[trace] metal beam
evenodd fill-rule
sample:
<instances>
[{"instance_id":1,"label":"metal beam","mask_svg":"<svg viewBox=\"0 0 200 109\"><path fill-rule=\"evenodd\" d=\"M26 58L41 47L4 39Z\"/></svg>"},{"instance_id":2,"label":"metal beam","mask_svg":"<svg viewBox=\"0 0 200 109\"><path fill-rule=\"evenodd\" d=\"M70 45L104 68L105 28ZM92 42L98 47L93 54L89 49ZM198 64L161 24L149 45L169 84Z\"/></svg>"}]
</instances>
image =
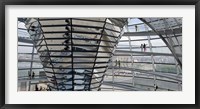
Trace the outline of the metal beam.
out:
<instances>
[{"instance_id":1,"label":"metal beam","mask_svg":"<svg viewBox=\"0 0 200 109\"><path fill-rule=\"evenodd\" d=\"M177 77L178 76L174 76L173 74L173 76L165 74L161 72L145 71L147 70L134 69L134 71L141 72L139 73L144 73L154 75L167 78L178 81L182 82L182 79ZM118 68L120 67L114 67L114 69L122 69L132 71L133 69L132 68L122 67ZM108 68L112 69L112 67L110 67Z\"/></svg>"},{"instance_id":2,"label":"metal beam","mask_svg":"<svg viewBox=\"0 0 200 109\"><path fill-rule=\"evenodd\" d=\"M152 53L155 57L155 55L168 56L175 56L173 54L165 53L161 53L151 52L147 52L133 51L121 50L117 50L116 49L115 54L119 53L128 53L139 54L148 55L152 55ZM180 54L179 54L175 54L179 57L183 56ZM119 55L120 55L121 54L119 54Z\"/></svg>"},{"instance_id":3,"label":"metal beam","mask_svg":"<svg viewBox=\"0 0 200 109\"><path fill-rule=\"evenodd\" d=\"M159 35L155 33L153 29L151 30L153 31L148 31L134 32L126 32L122 35L125 36L146 36L147 34L151 36L157 35ZM182 29L180 28L176 28L172 30L177 34L181 34L182 33ZM168 34L171 34L171 30L167 30L164 32L162 31L157 31L159 34L164 35L165 35L165 32Z\"/></svg>"}]
</instances>

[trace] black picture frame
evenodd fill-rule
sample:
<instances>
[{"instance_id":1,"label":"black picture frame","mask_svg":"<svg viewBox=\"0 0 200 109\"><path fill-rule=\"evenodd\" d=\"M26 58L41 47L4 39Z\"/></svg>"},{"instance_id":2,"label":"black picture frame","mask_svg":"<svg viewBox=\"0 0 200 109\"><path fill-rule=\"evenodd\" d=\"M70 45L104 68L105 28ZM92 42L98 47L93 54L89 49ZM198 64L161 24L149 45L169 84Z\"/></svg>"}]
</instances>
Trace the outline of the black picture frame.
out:
<instances>
[{"instance_id":1,"label":"black picture frame","mask_svg":"<svg viewBox=\"0 0 200 109\"><path fill-rule=\"evenodd\" d=\"M67 108L71 109L82 108L98 108L102 108L106 109L111 108L125 108L130 109L132 108L137 109L150 108L155 109L153 108L159 109L157 108L170 109L196 109L200 108L199 97L199 91L200 85L199 87L200 79L199 81L200 76L198 71L199 71L198 63L199 59L198 60L199 52L198 47L200 46L199 44L200 38L199 40L200 32L200 0L120 0L68 0L28 0L1 0L0 5L0 16L1 14L0 21L0 34L1 32L0 39L0 57L1 55L0 62L0 105L1 109L25 109L29 108L36 109L34 108L41 109L50 109L54 108L56 109L63 108L61 109ZM147 104L85 104L87 105L79 104L74 105L70 104L60 104L62 105L54 104L5 104L5 66L6 68L5 61L5 30L5 6L8 5L195 5L195 53L196 57L197 56L195 60L195 91L195 104L155 104L151 105Z\"/></svg>"}]
</instances>

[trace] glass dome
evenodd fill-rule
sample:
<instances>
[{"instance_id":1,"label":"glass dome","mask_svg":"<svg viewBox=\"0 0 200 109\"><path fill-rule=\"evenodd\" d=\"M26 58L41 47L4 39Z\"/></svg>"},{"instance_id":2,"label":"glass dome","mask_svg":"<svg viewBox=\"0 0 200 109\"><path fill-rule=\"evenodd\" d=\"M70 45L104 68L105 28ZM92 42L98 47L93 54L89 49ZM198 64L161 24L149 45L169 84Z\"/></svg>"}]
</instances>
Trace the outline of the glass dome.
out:
<instances>
[{"instance_id":1,"label":"glass dome","mask_svg":"<svg viewBox=\"0 0 200 109\"><path fill-rule=\"evenodd\" d=\"M178 91L182 90L182 18L19 18L18 21L18 74L18 90L22 90L21 86L27 87L23 90L35 90L35 85L40 84L45 84L47 90L68 91L66 90L81 91L129 91L157 91L161 90L172 91ZM27 72L32 72L37 69L34 79L30 79ZM23 59L23 55L27 55L28 59ZM21 51L25 52L27 53L22 53ZM24 66L26 63L27 67Z\"/></svg>"}]
</instances>

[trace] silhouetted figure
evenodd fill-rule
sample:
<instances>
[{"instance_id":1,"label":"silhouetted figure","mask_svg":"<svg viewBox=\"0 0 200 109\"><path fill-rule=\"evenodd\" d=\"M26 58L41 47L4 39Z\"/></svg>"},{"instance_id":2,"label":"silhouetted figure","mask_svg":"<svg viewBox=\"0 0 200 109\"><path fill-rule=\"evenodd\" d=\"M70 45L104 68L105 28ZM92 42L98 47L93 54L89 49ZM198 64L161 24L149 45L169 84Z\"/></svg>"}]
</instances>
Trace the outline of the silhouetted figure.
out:
<instances>
[{"instance_id":1,"label":"silhouetted figure","mask_svg":"<svg viewBox=\"0 0 200 109\"><path fill-rule=\"evenodd\" d=\"M154 86L154 91L157 91L158 87L155 83Z\"/></svg>"},{"instance_id":2,"label":"silhouetted figure","mask_svg":"<svg viewBox=\"0 0 200 109\"><path fill-rule=\"evenodd\" d=\"M31 74L29 70L28 73L29 79L31 79Z\"/></svg>"},{"instance_id":3,"label":"silhouetted figure","mask_svg":"<svg viewBox=\"0 0 200 109\"><path fill-rule=\"evenodd\" d=\"M138 26L136 24L135 27L136 33L138 30Z\"/></svg>"},{"instance_id":4,"label":"silhouetted figure","mask_svg":"<svg viewBox=\"0 0 200 109\"><path fill-rule=\"evenodd\" d=\"M39 91L38 88L37 83L35 86L35 91Z\"/></svg>"},{"instance_id":5,"label":"silhouetted figure","mask_svg":"<svg viewBox=\"0 0 200 109\"><path fill-rule=\"evenodd\" d=\"M141 44L140 49L141 47L141 51L143 51L143 44Z\"/></svg>"},{"instance_id":6,"label":"silhouetted figure","mask_svg":"<svg viewBox=\"0 0 200 109\"><path fill-rule=\"evenodd\" d=\"M49 85L46 90L49 91L51 91L51 89Z\"/></svg>"},{"instance_id":7,"label":"silhouetted figure","mask_svg":"<svg viewBox=\"0 0 200 109\"><path fill-rule=\"evenodd\" d=\"M32 78L34 79L35 75L34 71L32 74Z\"/></svg>"},{"instance_id":8,"label":"silhouetted figure","mask_svg":"<svg viewBox=\"0 0 200 109\"><path fill-rule=\"evenodd\" d=\"M145 53L146 50L146 44L144 42L143 47Z\"/></svg>"},{"instance_id":9,"label":"silhouetted figure","mask_svg":"<svg viewBox=\"0 0 200 109\"><path fill-rule=\"evenodd\" d=\"M156 84L155 91L158 89L158 86Z\"/></svg>"},{"instance_id":10,"label":"silhouetted figure","mask_svg":"<svg viewBox=\"0 0 200 109\"><path fill-rule=\"evenodd\" d=\"M121 65L120 61L121 60L118 61L119 67L120 69L120 63Z\"/></svg>"}]
</instances>

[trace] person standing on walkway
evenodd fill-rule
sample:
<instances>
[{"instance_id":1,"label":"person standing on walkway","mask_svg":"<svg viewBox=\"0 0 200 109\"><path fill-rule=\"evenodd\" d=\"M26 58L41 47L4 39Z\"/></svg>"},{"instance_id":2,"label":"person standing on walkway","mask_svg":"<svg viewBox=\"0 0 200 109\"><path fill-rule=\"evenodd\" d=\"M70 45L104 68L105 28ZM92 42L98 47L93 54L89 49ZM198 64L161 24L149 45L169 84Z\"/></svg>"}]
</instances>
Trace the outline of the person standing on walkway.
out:
<instances>
[{"instance_id":1,"label":"person standing on walkway","mask_svg":"<svg viewBox=\"0 0 200 109\"><path fill-rule=\"evenodd\" d=\"M119 59L118 64L119 62L119 67L120 69L120 64L121 64Z\"/></svg>"},{"instance_id":2,"label":"person standing on walkway","mask_svg":"<svg viewBox=\"0 0 200 109\"><path fill-rule=\"evenodd\" d=\"M37 84L35 84L35 91L39 91L38 88Z\"/></svg>"},{"instance_id":3,"label":"person standing on walkway","mask_svg":"<svg viewBox=\"0 0 200 109\"><path fill-rule=\"evenodd\" d=\"M144 42L143 47L145 53L146 50L146 44Z\"/></svg>"},{"instance_id":4,"label":"person standing on walkway","mask_svg":"<svg viewBox=\"0 0 200 109\"><path fill-rule=\"evenodd\" d=\"M141 44L140 49L141 47L141 53L143 50L143 44Z\"/></svg>"},{"instance_id":5,"label":"person standing on walkway","mask_svg":"<svg viewBox=\"0 0 200 109\"><path fill-rule=\"evenodd\" d=\"M29 79L31 79L31 74L29 70L28 73Z\"/></svg>"},{"instance_id":6,"label":"person standing on walkway","mask_svg":"<svg viewBox=\"0 0 200 109\"><path fill-rule=\"evenodd\" d=\"M138 26L136 24L135 27L136 33L138 30Z\"/></svg>"},{"instance_id":7,"label":"person standing on walkway","mask_svg":"<svg viewBox=\"0 0 200 109\"><path fill-rule=\"evenodd\" d=\"M35 73L33 71L32 76L33 80L34 79Z\"/></svg>"}]
</instances>

